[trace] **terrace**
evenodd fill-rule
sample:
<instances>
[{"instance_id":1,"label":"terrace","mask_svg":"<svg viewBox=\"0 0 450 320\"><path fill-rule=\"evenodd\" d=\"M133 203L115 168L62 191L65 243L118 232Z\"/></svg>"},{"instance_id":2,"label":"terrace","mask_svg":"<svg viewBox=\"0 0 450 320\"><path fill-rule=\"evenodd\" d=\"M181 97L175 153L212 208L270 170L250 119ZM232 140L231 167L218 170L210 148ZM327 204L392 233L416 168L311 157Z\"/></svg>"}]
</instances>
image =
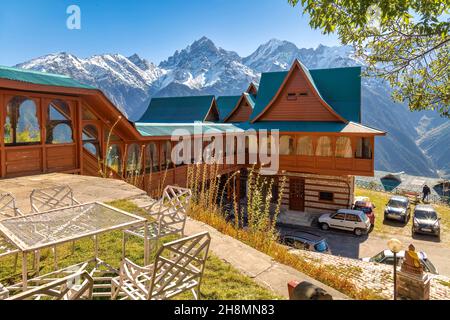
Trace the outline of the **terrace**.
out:
<instances>
[{"instance_id":1,"label":"terrace","mask_svg":"<svg viewBox=\"0 0 450 320\"><path fill-rule=\"evenodd\" d=\"M287 282L293 279L305 280L325 288L329 292L336 298L340 299L345 298L343 294L287 266L274 262L272 258L202 223L188 219L185 230L186 235L196 234L207 231L211 237L210 255L207 261L200 298L205 299L278 299L287 297ZM139 216L144 216L141 207L156 202L139 189L119 180L97 178L62 174L44 175L18 178L0 181L0 190L14 193L17 198L17 205L23 213L30 212L29 196L33 188L47 188L62 184L70 186L78 200L83 203L95 201L109 202L110 205ZM78 240L74 246L75 252L71 253L71 246L69 242L58 247L58 267L62 268L74 265L87 257L92 258L92 240L87 238ZM122 236L117 230L108 234L104 234L99 237L99 257L109 265L118 268L121 260L121 244ZM12 265L13 259L8 257L0 259L0 280L3 285L20 282L20 273L15 272ZM144 258L142 241L135 239L130 239L127 246L127 256L142 263ZM41 267L40 274L51 272L54 264L51 248L43 250L39 260ZM186 300L193 297L187 293L180 297ZM242 254L247 257L246 261L241 261ZM162 242L166 242L175 239L170 237ZM153 260L156 252L152 251L151 256ZM29 270L29 276L37 276ZM28 258L28 266L33 262Z\"/></svg>"}]
</instances>

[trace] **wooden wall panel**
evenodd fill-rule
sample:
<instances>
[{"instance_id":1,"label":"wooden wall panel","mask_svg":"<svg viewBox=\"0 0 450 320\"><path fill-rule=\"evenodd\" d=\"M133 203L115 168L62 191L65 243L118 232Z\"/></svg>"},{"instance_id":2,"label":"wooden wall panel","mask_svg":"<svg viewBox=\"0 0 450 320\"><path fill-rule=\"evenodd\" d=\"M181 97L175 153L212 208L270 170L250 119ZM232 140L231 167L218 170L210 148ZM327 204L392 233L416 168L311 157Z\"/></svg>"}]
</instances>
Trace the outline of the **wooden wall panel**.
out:
<instances>
[{"instance_id":1,"label":"wooden wall panel","mask_svg":"<svg viewBox=\"0 0 450 320\"><path fill-rule=\"evenodd\" d=\"M48 172L54 172L71 170L77 168L77 158L76 145L70 145L66 146L54 146L46 148L46 166Z\"/></svg>"},{"instance_id":2,"label":"wooden wall panel","mask_svg":"<svg viewBox=\"0 0 450 320\"><path fill-rule=\"evenodd\" d=\"M6 150L6 177L21 175L33 174L37 174L42 173L42 149L38 147L34 148L28 148L23 149L19 148L10 149L10 148Z\"/></svg>"},{"instance_id":3,"label":"wooden wall panel","mask_svg":"<svg viewBox=\"0 0 450 320\"><path fill-rule=\"evenodd\" d=\"M338 121L337 117L327 109L311 91L307 82L300 70L296 69L288 80L285 87L281 91L281 93L274 103L258 121ZM297 95L296 100L288 100L288 93L294 93ZM306 93L306 96L299 96L300 93Z\"/></svg>"},{"instance_id":4,"label":"wooden wall panel","mask_svg":"<svg viewBox=\"0 0 450 320\"><path fill-rule=\"evenodd\" d=\"M227 122L231 123L240 122L245 122L249 120L253 110L244 98L242 101L235 112L233 113L229 119L227 119Z\"/></svg>"}]
</instances>

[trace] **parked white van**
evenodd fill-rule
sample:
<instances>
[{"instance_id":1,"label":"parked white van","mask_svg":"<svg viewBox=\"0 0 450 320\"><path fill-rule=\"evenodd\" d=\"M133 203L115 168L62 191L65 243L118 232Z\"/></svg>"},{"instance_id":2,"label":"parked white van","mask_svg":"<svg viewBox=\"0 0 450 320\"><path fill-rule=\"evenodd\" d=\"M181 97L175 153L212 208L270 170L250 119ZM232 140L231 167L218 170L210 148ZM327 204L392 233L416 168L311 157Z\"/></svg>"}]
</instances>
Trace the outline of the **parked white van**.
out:
<instances>
[{"instance_id":1,"label":"parked white van","mask_svg":"<svg viewBox=\"0 0 450 320\"><path fill-rule=\"evenodd\" d=\"M340 209L337 213L333 214L326 214L322 215L319 219L319 223L322 230L328 230L331 228L344 230L348 231L352 231L355 235L360 236L370 231L371 224L369 218L361 211L345 209Z\"/></svg>"}]
</instances>

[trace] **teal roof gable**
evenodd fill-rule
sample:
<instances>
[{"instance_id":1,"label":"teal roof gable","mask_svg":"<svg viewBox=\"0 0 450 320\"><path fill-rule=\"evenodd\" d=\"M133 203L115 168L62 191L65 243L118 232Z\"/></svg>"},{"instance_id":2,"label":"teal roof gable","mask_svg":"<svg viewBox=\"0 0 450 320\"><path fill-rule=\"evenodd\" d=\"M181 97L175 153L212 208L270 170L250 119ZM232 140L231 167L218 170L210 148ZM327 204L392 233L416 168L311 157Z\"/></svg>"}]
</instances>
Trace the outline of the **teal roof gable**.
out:
<instances>
[{"instance_id":1,"label":"teal roof gable","mask_svg":"<svg viewBox=\"0 0 450 320\"><path fill-rule=\"evenodd\" d=\"M33 84L54 86L72 88L86 89L95 90L95 87L83 84L67 76L48 73L34 71L16 68L0 66L0 78L13 81L18 81Z\"/></svg>"},{"instance_id":2,"label":"teal roof gable","mask_svg":"<svg viewBox=\"0 0 450 320\"><path fill-rule=\"evenodd\" d=\"M241 97L242 96L221 96L217 98L217 104L219 112L219 118L220 122L223 122L230 114L234 109L239 101Z\"/></svg>"},{"instance_id":3,"label":"teal roof gable","mask_svg":"<svg viewBox=\"0 0 450 320\"><path fill-rule=\"evenodd\" d=\"M357 122L361 122L361 67L354 67L338 68L309 70L300 63L300 65L321 98L339 115L349 121ZM261 79L255 107L251 119L255 119L260 114L276 95L289 72L277 72L263 73Z\"/></svg>"},{"instance_id":4,"label":"teal roof gable","mask_svg":"<svg viewBox=\"0 0 450 320\"><path fill-rule=\"evenodd\" d=\"M215 97L211 95L208 96L196 96L180 97L158 98L152 98L148 108L141 118L136 122L141 123L183 123L204 122L215 101Z\"/></svg>"}]
</instances>

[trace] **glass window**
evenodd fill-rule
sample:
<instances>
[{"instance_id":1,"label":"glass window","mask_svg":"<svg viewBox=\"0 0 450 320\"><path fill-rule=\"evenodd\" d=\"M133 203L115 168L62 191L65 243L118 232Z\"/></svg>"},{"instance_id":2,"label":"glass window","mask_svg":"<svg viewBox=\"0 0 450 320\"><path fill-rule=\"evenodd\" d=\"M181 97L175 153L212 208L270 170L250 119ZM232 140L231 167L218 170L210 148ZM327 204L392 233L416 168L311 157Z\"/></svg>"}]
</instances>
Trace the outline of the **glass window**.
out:
<instances>
[{"instance_id":1,"label":"glass window","mask_svg":"<svg viewBox=\"0 0 450 320\"><path fill-rule=\"evenodd\" d=\"M357 222L361 222L361 220L357 215L351 214L347 214L346 217L346 221Z\"/></svg>"},{"instance_id":2,"label":"glass window","mask_svg":"<svg viewBox=\"0 0 450 320\"><path fill-rule=\"evenodd\" d=\"M161 169L164 170L169 169L173 167L173 164L171 156L172 150L172 146L170 141L167 141L162 144L161 157L162 162L161 165Z\"/></svg>"},{"instance_id":3,"label":"glass window","mask_svg":"<svg viewBox=\"0 0 450 320\"><path fill-rule=\"evenodd\" d=\"M298 138L297 149L297 155L306 156L314 156L313 145L312 137L308 136L304 136L306 137L300 137Z\"/></svg>"},{"instance_id":4,"label":"glass window","mask_svg":"<svg viewBox=\"0 0 450 320\"><path fill-rule=\"evenodd\" d=\"M336 142L336 157L341 158L352 158L353 153L351 139L348 137L339 137Z\"/></svg>"},{"instance_id":5,"label":"glass window","mask_svg":"<svg viewBox=\"0 0 450 320\"><path fill-rule=\"evenodd\" d=\"M35 144L41 142L41 130L38 118L38 109L34 101L24 97L17 96L11 99L7 106L6 111L4 143L8 145L29 144Z\"/></svg>"},{"instance_id":6,"label":"glass window","mask_svg":"<svg viewBox=\"0 0 450 320\"><path fill-rule=\"evenodd\" d=\"M294 153L294 139L290 136L281 136L280 141L280 155L293 155Z\"/></svg>"},{"instance_id":7,"label":"glass window","mask_svg":"<svg viewBox=\"0 0 450 320\"><path fill-rule=\"evenodd\" d=\"M358 138L356 154L355 157L361 159L372 159L372 146L371 139L369 138Z\"/></svg>"},{"instance_id":8,"label":"glass window","mask_svg":"<svg viewBox=\"0 0 450 320\"><path fill-rule=\"evenodd\" d=\"M332 217L332 219L341 220L345 220L345 214L343 213L338 213Z\"/></svg>"},{"instance_id":9,"label":"glass window","mask_svg":"<svg viewBox=\"0 0 450 320\"><path fill-rule=\"evenodd\" d=\"M98 158L100 157L100 146L98 136L98 132L97 128L93 125L88 125L86 126L85 126L82 133L82 137L83 145L84 149L90 153L94 156Z\"/></svg>"},{"instance_id":10,"label":"glass window","mask_svg":"<svg viewBox=\"0 0 450 320\"><path fill-rule=\"evenodd\" d=\"M140 147L138 144L132 144L128 147L127 156L127 163L126 165L127 175L139 175L141 171L141 163L142 157Z\"/></svg>"},{"instance_id":11,"label":"glass window","mask_svg":"<svg viewBox=\"0 0 450 320\"><path fill-rule=\"evenodd\" d=\"M69 105L63 101L59 100L54 100L48 105L47 124L47 133L46 144L56 144L73 143L72 124Z\"/></svg>"},{"instance_id":12,"label":"glass window","mask_svg":"<svg viewBox=\"0 0 450 320\"><path fill-rule=\"evenodd\" d=\"M114 144L110 146L107 155L107 166L118 173L121 174L122 170L122 154L121 150L119 146Z\"/></svg>"},{"instance_id":13,"label":"glass window","mask_svg":"<svg viewBox=\"0 0 450 320\"><path fill-rule=\"evenodd\" d=\"M156 143L151 143L147 145L146 150L145 167L146 173L157 172L159 172L159 160L158 151Z\"/></svg>"},{"instance_id":14,"label":"glass window","mask_svg":"<svg viewBox=\"0 0 450 320\"><path fill-rule=\"evenodd\" d=\"M323 201L334 201L334 194L331 192L320 192L319 195L319 199Z\"/></svg>"},{"instance_id":15,"label":"glass window","mask_svg":"<svg viewBox=\"0 0 450 320\"><path fill-rule=\"evenodd\" d=\"M331 140L329 137L323 136L318 139L316 152L316 156L327 157L331 157L333 156Z\"/></svg>"}]
</instances>

